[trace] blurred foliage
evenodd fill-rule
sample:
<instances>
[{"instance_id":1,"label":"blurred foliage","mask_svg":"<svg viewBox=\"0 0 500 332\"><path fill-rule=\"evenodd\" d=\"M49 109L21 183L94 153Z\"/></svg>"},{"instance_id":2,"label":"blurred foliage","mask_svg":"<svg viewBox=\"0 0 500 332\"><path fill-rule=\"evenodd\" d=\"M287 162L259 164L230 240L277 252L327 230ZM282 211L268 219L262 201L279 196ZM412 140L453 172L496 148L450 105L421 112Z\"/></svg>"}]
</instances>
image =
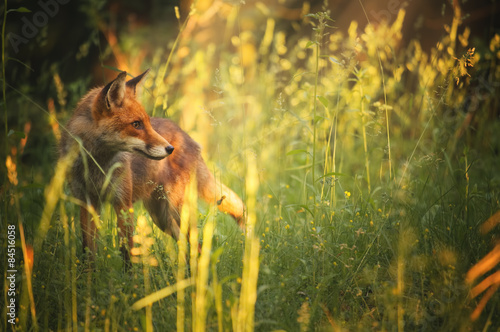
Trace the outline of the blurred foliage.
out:
<instances>
[{"instance_id":1,"label":"blurred foliage","mask_svg":"<svg viewBox=\"0 0 500 332\"><path fill-rule=\"evenodd\" d=\"M130 310L131 305L151 292L175 285L178 280L178 244L155 228L139 203L134 209L142 230L147 228L147 248L137 258L131 273L122 271L113 212L107 206L99 217L103 221L95 270L88 270L81 248L77 210L67 190L53 195L57 140L76 103L90 87L112 80L119 69L134 75L152 67L140 97L150 115L173 118L200 144L209 167L246 200L249 158L255 164L259 186L256 194L256 235L260 244L255 330L430 330L453 331L500 327L499 293L493 293L475 322L469 319L477 301L468 297L470 285L465 279L466 272L494 247L498 230L481 235L478 227L500 208L499 152L500 34L473 39L470 30L462 21L461 1L444 8L451 16L434 48L423 47L421 40L402 35L406 12L400 9L392 21L362 26L354 20L346 29L335 29L336 14L323 7L312 13L308 1L297 7L300 15L294 20L282 19L275 3L227 1L196 1L183 22L172 3L92 0L58 6L58 13L16 53L12 47L5 47L5 117L0 120L5 142L0 149L2 185L1 230L9 223L24 224L27 246L43 242L43 252L36 251L31 277L26 271L26 252L18 242L17 298L23 307L36 306L37 324L42 330L72 328L146 330L150 316L156 330L170 330L176 324L176 298L171 296L154 303L150 313ZM206 304L207 328L231 330L235 325L243 279L246 236L223 216L218 216L213 241ZM24 6L33 12L12 12L7 15L7 32L22 33L24 18L42 9L31 4L8 2L8 9ZM196 289L187 287L185 328L192 329L195 316ZM56 208L42 239L38 230L47 201ZM20 330L35 326L32 312L19 315ZM201 206L200 228L210 220ZM0 255L0 264L6 267L6 256Z\"/></svg>"}]
</instances>

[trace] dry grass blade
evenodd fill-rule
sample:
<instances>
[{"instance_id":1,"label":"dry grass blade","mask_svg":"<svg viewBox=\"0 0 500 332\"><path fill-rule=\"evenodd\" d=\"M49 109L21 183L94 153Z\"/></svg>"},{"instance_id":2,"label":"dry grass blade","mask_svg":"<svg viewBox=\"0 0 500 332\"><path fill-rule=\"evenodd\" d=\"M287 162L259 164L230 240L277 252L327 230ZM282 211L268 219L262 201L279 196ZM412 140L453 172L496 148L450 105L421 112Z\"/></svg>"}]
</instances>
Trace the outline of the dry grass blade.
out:
<instances>
[{"instance_id":1,"label":"dry grass blade","mask_svg":"<svg viewBox=\"0 0 500 332\"><path fill-rule=\"evenodd\" d=\"M131 308L134 310L138 310L143 308L156 302L180 290L182 290L194 284L194 280L190 279L185 279L180 281L174 285L166 287L145 297L138 301L133 304Z\"/></svg>"},{"instance_id":2,"label":"dry grass blade","mask_svg":"<svg viewBox=\"0 0 500 332\"><path fill-rule=\"evenodd\" d=\"M487 277L471 290L470 295L472 299L487 290L486 294L482 298L474 311L470 316L472 321L476 320L481 314L489 300L498 289L500 286L500 271L498 271ZM498 243L491 251L469 270L466 276L466 280L468 283L472 283L477 279L493 269L500 263L500 243ZM487 233L500 223L500 211L498 211L485 222L481 226L480 228L482 235Z\"/></svg>"}]
</instances>

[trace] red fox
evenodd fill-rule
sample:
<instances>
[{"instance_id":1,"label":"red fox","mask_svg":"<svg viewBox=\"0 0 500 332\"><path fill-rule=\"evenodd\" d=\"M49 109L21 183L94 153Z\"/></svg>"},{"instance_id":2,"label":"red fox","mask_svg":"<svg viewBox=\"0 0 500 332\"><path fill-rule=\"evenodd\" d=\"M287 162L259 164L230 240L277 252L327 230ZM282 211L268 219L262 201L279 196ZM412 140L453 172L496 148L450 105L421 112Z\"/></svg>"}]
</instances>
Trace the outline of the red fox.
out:
<instances>
[{"instance_id":1,"label":"red fox","mask_svg":"<svg viewBox=\"0 0 500 332\"><path fill-rule=\"evenodd\" d=\"M133 237L134 226L131 211L133 201L142 200L152 219L159 228L177 240L180 232L180 213L183 202L185 190L192 173L196 175L198 194L201 198L210 203L217 202L219 209L230 214L243 228L245 209L243 202L233 191L217 181L207 167L200 154L200 147L193 139L170 120L161 118L150 118L136 98L136 88L148 71L126 82L126 72L119 73L118 77L104 87L94 89L81 99L67 125L67 131L62 136L60 148L61 157L67 155L77 138L91 157L87 155L79 155L70 170L69 179L70 187L75 197L90 205L98 212L102 202L108 199L113 205L117 215L120 240L125 258L129 259L128 250L133 247ZM95 239L97 235L96 226L86 207L81 207L80 216L83 243L94 255L96 251ZM111 179L106 180L110 172Z\"/></svg>"}]
</instances>

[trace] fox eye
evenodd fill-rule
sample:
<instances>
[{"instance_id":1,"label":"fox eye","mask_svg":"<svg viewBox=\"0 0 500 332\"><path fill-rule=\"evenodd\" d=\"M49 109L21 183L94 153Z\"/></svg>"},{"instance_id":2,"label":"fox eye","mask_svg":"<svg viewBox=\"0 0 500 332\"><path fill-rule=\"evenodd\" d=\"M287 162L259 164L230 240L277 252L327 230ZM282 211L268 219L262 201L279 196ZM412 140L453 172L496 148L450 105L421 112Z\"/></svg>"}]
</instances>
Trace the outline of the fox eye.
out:
<instances>
[{"instance_id":1,"label":"fox eye","mask_svg":"<svg viewBox=\"0 0 500 332\"><path fill-rule=\"evenodd\" d=\"M134 121L133 123L132 121L132 126L136 129L141 129L142 127L142 122L140 121Z\"/></svg>"}]
</instances>

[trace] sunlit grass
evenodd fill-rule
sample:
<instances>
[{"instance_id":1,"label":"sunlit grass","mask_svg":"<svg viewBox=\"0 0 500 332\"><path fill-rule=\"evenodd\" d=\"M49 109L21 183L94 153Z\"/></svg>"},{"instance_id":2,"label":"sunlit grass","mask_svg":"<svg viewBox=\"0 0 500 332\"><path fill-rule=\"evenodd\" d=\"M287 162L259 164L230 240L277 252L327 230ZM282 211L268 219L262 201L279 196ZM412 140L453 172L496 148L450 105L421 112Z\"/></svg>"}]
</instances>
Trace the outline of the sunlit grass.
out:
<instances>
[{"instance_id":1,"label":"sunlit grass","mask_svg":"<svg viewBox=\"0 0 500 332\"><path fill-rule=\"evenodd\" d=\"M262 21L263 38L254 38L255 25L242 16L240 7L224 4L222 12L226 18L221 45L203 44L181 33L170 49L160 44L143 65L153 68L140 96L151 115L172 117L200 143L209 168L246 201L248 221L244 232L228 217L196 201L196 185L187 190L181 215L181 233L178 243L155 227L140 202L134 206L136 229L131 270L124 269L120 253L114 212L110 206L92 212L100 224L95 262L88 262L81 246L78 211L87 205L73 198L64 186L64 173L75 156L28 170L19 157L27 141L21 141L22 132L6 133L9 147L3 155L6 171L1 226L18 221L19 229L19 272L19 330L175 330L179 331L324 330L474 330L498 324L498 248L485 237L498 229L499 183L497 172L498 120L491 108L499 102L494 84L499 79L500 41L497 35L483 51L473 46L456 16L436 47L424 52L417 39L402 49L400 31L406 14L402 10L393 24L368 25L363 31L354 21L345 34L328 26L328 13L317 13L306 18L315 28L314 34L287 35L271 16ZM61 110L68 117L67 88L57 73L51 76L58 94L47 102L47 127L56 141L62 128L53 118ZM19 92L10 98L27 108L34 104ZM51 181L35 185L41 171L51 174ZM486 87L475 90L478 75ZM130 64L141 63L130 54ZM202 14L192 12L193 23ZM119 51L127 53L126 40ZM35 261L27 261L32 250ZM2 254L0 265L7 266ZM180 31L191 28L187 22Z\"/></svg>"}]
</instances>

